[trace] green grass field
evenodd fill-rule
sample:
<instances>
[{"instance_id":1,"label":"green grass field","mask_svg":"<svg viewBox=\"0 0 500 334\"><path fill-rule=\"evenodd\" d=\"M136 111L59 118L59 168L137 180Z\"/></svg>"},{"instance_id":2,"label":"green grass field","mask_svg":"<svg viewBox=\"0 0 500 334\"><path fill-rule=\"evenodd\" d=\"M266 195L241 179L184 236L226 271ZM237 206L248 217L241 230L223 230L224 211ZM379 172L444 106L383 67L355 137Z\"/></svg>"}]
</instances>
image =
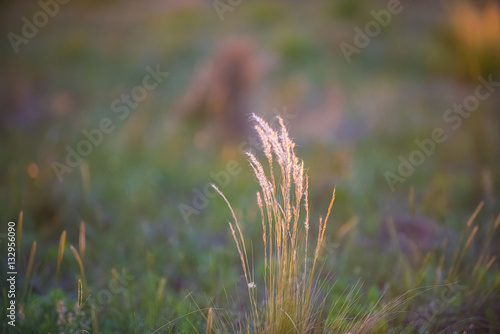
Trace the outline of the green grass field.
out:
<instances>
[{"instance_id":1,"label":"green grass field","mask_svg":"<svg viewBox=\"0 0 500 334\"><path fill-rule=\"evenodd\" d=\"M444 2L327 0L311 3L299 1L147 1L71 2L43 0L39 3L2 1L0 27L4 37L0 46L0 155L1 333L500 333L500 198L500 7L496 1ZM253 114L261 116L274 130L281 131L277 116L281 117L295 145L294 152L303 162L309 185L307 203L299 196L297 218L302 228L307 206L310 229L306 248L302 234L263 237L261 213L256 198L262 179L255 175L244 151L251 151L263 165L268 179L272 172L287 180L277 162L269 170ZM300 181L280 187L277 175L272 215L263 210L268 227L287 220L285 189L294 195ZM319 247L317 240L335 188L335 200ZM290 253L268 250L290 239ZM310 261L316 263L312 281L304 282ZM231 204L237 224L225 200L210 185L216 185ZM242 230L233 234L228 222ZM236 247L244 240L246 253Z\"/></svg>"}]
</instances>

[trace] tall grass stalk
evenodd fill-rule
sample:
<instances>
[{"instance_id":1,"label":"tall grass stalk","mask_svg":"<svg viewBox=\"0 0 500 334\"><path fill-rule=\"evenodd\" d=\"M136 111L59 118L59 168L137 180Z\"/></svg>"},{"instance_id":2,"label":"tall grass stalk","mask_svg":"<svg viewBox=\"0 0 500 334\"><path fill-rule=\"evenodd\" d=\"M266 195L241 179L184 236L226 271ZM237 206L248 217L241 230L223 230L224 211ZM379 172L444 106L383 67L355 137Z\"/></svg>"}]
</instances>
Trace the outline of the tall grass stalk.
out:
<instances>
[{"instance_id":1,"label":"tall grass stalk","mask_svg":"<svg viewBox=\"0 0 500 334\"><path fill-rule=\"evenodd\" d=\"M31 277L33 272L34 262L35 254L36 256L37 243L35 240L32 245L32 246L28 263L26 271L26 277L25 275L27 282Z\"/></svg>"},{"instance_id":2,"label":"tall grass stalk","mask_svg":"<svg viewBox=\"0 0 500 334\"><path fill-rule=\"evenodd\" d=\"M207 319L207 325L206 334L210 334L212 333L213 321L213 307L209 308Z\"/></svg>"},{"instance_id":3,"label":"tall grass stalk","mask_svg":"<svg viewBox=\"0 0 500 334\"><path fill-rule=\"evenodd\" d=\"M83 303L83 289L82 280L80 279L78 279L78 307L82 307Z\"/></svg>"},{"instance_id":4,"label":"tall grass stalk","mask_svg":"<svg viewBox=\"0 0 500 334\"><path fill-rule=\"evenodd\" d=\"M66 230L62 230L64 231L61 233L59 245L58 249L57 264L56 271L56 275L58 278L60 271L60 265L61 265L64 253L66 236Z\"/></svg>"},{"instance_id":5,"label":"tall grass stalk","mask_svg":"<svg viewBox=\"0 0 500 334\"><path fill-rule=\"evenodd\" d=\"M321 322L322 307L325 303L319 299L319 292L315 288L317 281L318 261L321 256L327 223L335 197L334 192L324 219L320 218L314 251L311 258L308 253L310 224L309 220L308 181L303 162L296 157L294 150L295 144L290 138L282 119L278 117L280 128L277 132L262 119L253 115L269 169L266 173L262 164L251 152L247 153L250 164L257 178L261 188L257 195L257 201L262 217L262 234L265 256L265 267L264 278L265 300L262 306L258 305L254 273L249 263L242 229L228 200L217 187L213 186L225 200L231 211L234 221L228 224L237 248L248 288L251 305L249 329L253 332L270 333L308 333L321 330L317 327Z\"/></svg>"},{"instance_id":6,"label":"tall grass stalk","mask_svg":"<svg viewBox=\"0 0 500 334\"><path fill-rule=\"evenodd\" d=\"M81 279L83 283L83 290L86 290L87 286L85 276L85 272L83 262L80 256L80 255L76 249L73 245L70 245L70 250L71 250L78 265L80 270L81 275Z\"/></svg>"},{"instance_id":7,"label":"tall grass stalk","mask_svg":"<svg viewBox=\"0 0 500 334\"><path fill-rule=\"evenodd\" d=\"M85 222L82 220L80 224L79 233L79 253L82 258L84 257L86 248L86 237Z\"/></svg>"}]
</instances>

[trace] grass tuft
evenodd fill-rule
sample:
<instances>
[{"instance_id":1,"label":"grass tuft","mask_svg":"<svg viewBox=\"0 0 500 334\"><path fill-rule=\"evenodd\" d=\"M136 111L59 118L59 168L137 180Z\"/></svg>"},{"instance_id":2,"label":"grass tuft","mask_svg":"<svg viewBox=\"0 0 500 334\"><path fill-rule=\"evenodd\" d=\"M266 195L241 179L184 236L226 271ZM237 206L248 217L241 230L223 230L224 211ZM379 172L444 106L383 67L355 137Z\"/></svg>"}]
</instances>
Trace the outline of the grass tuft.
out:
<instances>
[{"instance_id":1,"label":"grass tuft","mask_svg":"<svg viewBox=\"0 0 500 334\"><path fill-rule=\"evenodd\" d=\"M265 298L263 305L259 305L257 298L257 288L253 271L249 263L241 226L228 200L217 187L213 186L226 202L231 211L234 221L228 224L237 248L248 289L251 307L247 329L260 333L308 333L320 331L321 326L325 299L321 300L319 292L316 291L318 262L322 253L327 222L330 215L335 197L334 190L325 218L320 218L316 240L316 245L311 259L308 254L309 221L308 180L303 163L294 153L295 144L290 138L283 120L279 117L280 130L274 130L260 117L253 115L268 165L267 173L258 159L251 152L247 153L248 159L261 188L256 196L262 219L262 234L265 256L264 282ZM274 164L277 164L279 173L275 174Z\"/></svg>"}]
</instances>

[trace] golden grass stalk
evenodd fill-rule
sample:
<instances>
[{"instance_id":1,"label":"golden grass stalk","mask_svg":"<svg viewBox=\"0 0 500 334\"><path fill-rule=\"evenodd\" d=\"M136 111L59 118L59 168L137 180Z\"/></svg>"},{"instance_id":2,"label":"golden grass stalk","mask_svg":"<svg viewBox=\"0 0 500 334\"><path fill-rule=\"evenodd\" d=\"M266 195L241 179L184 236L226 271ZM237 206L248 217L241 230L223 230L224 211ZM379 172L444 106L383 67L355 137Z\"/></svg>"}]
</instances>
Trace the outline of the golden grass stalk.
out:
<instances>
[{"instance_id":1,"label":"golden grass stalk","mask_svg":"<svg viewBox=\"0 0 500 334\"><path fill-rule=\"evenodd\" d=\"M86 235L85 230L86 232L85 226L85 222L82 220L80 224L79 235L79 253L82 258L83 258L85 253L86 247Z\"/></svg>"},{"instance_id":2,"label":"golden grass stalk","mask_svg":"<svg viewBox=\"0 0 500 334\"><path fill-rule=\"evenodd\" d=\"M212 184L212 186L221 196L225 201L229 208L235 221L235 224L239 233L237 235L232 223L229 223L233 238L236 244L243 270L245 279L247 283L249 296L250 298L252 308L251 312L251 316L254 324L259 322L258 317L257 303L255 297L255 296L252 292L255 283L252 275L252 271L249 265L244 239L238 221L230 203L224 195L216 186Z\"/></svg>"},{"instance_id":3,"label":"golden grass stalk","mask_svg":"<svg viewBox=\"0 0 500 334\"><path fill-rule=\"evenodd\" d=\"M479 226L475 220L478 214L484 205L481 201L468 220L465 228L460 237L457 249L454 253L445 279L450 282L461 280L468 278L470 280L467 286L467 294L469 297L475 294L475 299L485 298L493 291L497 291L500 285L500 280L486 281L488 271L496 260L495 256L490 254L492 244L496 230L500 224L500 215L494 220L492 219L488 225L483 226ZM466 263L464 259L469 250L476 256L476 260L473 266L469 266L470 261ZM444 262L444 254L439 262L438 268L441 270ZM476 243L475 247L472 247L474 239L481 239L480 243ZM482 287L483 283L489 286L486 290ZM443 252L446 250L443 245ZM475 237L480 234L482 236Z\"/></svg>"},{"instance_id":4,"label":"golden grass stalk","mask_svg":"<svg viewBox=\"0 0 500 334\"><path fill-rule=\"evenodd\" d=\"M295 143L291 140L282 119L278 117L280 129L275 131L262 118L252 115L257 124L255 128L262 142L263 150L268 162L268 172L264 171L264 167L252 153L247 153L248 159L261 188L257 195L257 201L262 217L263 238L265 257L264 287L265 291L265 300L262 308L257 308L256 285L252 269L249 264L242 229L228 200L217 187L213 186L226 202L234 220L229 225L239 255L251 302L250 323L253 331L263 333L280 333L297 332L304 333L318 330L319 315L324 302L319 301L319 293L313 290L318 279L315 275L317 263L322 253L327 222L331 211L335 196L334 191L325 219L320 218L315 250L312 258L308 257L309 214L308 191L308 181L303 162L297 158L294 152ZM276 161L279 173L275 175L273 165Z\"/></svg>"},{"instance_id":5,"label":"golden grass stalk","mask_svg":"<svg viewBox=\"0 0 500 334\"><path fill-rule=\"evenodd\" d=\"M473 229L467 240L467 241L464 247L465 251L469 247L472 241L478 230L478 226L476 224Z\"/></svg>"},{"instance_id":6,"label":"golden grass stalk","mask_svg":"<svg viewBox=\"0 0 500 334\"><path fill-rule=\"evenodd\" d=\"M166 283L166 278L164 277L163 276L160 280L156 296L156 302L157 308L159 307L162 300L163 299L164 291Z\"/></svg>"},{"instance_id":7,"label":"golden grass stalk","mask_svg":"<svg viewBox=\"0 0 500 334\"><path fill-rule=\"evenodd\" d=\"M442 253L439 258L437 267L436 268L435 279L435 283L438 284L442 283L443 277L443 270L445 262L446 256L446 248L448 243L448 239L446 237L442 242L441 246L442 252Z\"/></svg>"},{"instance_id":8,"label":"golden grass stalk","mask_svg":"<svg viewBox=\"0 0 500 334\"><path fill-rule=\"evenodd\" d=\"M31 277L33 270L34 262L35 254L36 256L37 243L35 240L32 245L32 246L29 259L28 262L28 264L26 272L26 280L27 280Z\"/></svg>"},{"instance_id":9,"label":"golden grass stalk","mask_svg":"<svg viewBox=\"0 0 500 334\"><path fill-rule=\"evenodd\" d=\"M475 219L479 212L482 208L484 205L484 201L481 201L471 216L468 220L466 224L467 227L470 227Z\"/></svg>"},{"instance_id":10,"label":"golden grass stalk","mask_svg":"<svg viewBox=\"0 0 500 334\"><path fill-rule=\"evenodd\" d=\"M496 230L500 224L500 214L499 214L496 219L495 223L494 224L493 230Z\"/></svg>"},{"instance_id":11,"label":"golden grass stalk","mask_svg":"<svg viewBox=\"0 0 500 334\"><path fill-rule=\"evenodd\" d=\"M347 222L340 226L338 230L337 229L336 237L338 241L342 240L348 232L352 230L359 222L359 217L355 216L354 216L347 221Z\"/></svg>"},{"instance_id":12,"label":"golden grass stalk","mask_svg":"<svg viewBox=\"0 0 500 334\"><path fill-rule=\"evenodd\" d=\"M70 244L70 248L72 252L79 267L81 275L82 283L83 281L84 288L86 288L86 284L84 266L82 260L78 252L74 246Z\"/></svg>"},{"instance_id":13,"label":"golden grass stalk","mask_svg":"<svg viewBox=\"0 0 500 334\"><path fill-rule=\"evenodd\" d=\"M23 286L22 296L24 296L20 298L25 298L26 294L29 293L30 281L30 279L33 273L34 263L37 247L37 243L38 242L34 241L31 248L30 255L28 262L28 264L26 270L25 280Z\"/></svg>"},{"instance_id":14,"label":"golden grass stalk","mask_svg":"<svg viewBox=\"0 0 500 334\"><path fill-rule=\"evenodd\" d=\"M472 272L476 277L474 288L480 287L479 286L485 276L487 272L496 260L496 256L489 254L491 245L493 241L494 236L497 229L500 224L500 213L495 221L491 221L485 232L485 237L482 241L482 247L478 259L475 264L473 268ZM495 286L500 285L500 281L497 280Z\"/></svg>"},{"instance_id":15,"label":"golden grass stalk","mask_svg":"<svg viewBox=\"0 0 500 334\"><path fill-rule=\"evenodd\" d=\"M111 271L111 273L114 279L118 281L120 280L120 275L116 269L114 268L112 268Z\"/></svg>"},{"instance_id":16,"label":"golden grass stalk","mask_svg":"<svg viewBox=\"0 0 500 334\"><path fill-rule=\"evenodd\" d=\"M82 280L80 279L78 279L78 307L80 308L82 306L83 294L83 287Z\"/></svg>"},{"instance_id":17,"label":"golden grass stalk","mask_svg":"<svg viewBox=\"0 0 500 334\"><path fill-rule=\"evenodd\" d=\"M83 263L79 254L75 247L72 245L70 245L70 248L76 260L80 270L82 277L84 276L84 268Z\"/></svg>"},{"instance_id":18,"label":"golden grass stalk","mask_svg":"<svg viewBox=\"0 0 500 334\"><path fill-rule=\"evenodd\" d=\"M65 230L61 233L60 240L58 249L57 264L56 275L59 275L60 269L60 265L61 265L64 253L66 236L66 232Z\"/></svg>"},{"instance_id":19,"label":"golden grass stalk","mask_svg":"<svg viewBox=\"0 0 500 334\"><path fill-rule=\"evenodd\" d=\"M207 323L207 327L206 334L210 334L212 333L213 321L213 309L212 307L208 309Z\"/></svg>"}]
</instances>

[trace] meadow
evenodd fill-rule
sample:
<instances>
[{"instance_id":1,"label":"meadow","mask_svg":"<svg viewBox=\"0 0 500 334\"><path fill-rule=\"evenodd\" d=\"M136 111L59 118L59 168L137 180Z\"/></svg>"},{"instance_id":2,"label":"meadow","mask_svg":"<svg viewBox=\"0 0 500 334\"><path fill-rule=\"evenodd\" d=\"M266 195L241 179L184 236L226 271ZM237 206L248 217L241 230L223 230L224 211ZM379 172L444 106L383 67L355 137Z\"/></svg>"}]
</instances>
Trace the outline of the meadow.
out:
<instances>
[{"instance_id":1,"label":"meadow","mask_svg":"<svg viewBox=\"0 0 500 334\"><path fill-rule=\"evenodd\" d=\"M500 167L500 7L496 1L374 1L324 0L313 3L302 1L128 1L84 2L45 0L33 2L1 2L0 85L0 155L1 333L500 333Z\"/></svg>"}]
</instances>

